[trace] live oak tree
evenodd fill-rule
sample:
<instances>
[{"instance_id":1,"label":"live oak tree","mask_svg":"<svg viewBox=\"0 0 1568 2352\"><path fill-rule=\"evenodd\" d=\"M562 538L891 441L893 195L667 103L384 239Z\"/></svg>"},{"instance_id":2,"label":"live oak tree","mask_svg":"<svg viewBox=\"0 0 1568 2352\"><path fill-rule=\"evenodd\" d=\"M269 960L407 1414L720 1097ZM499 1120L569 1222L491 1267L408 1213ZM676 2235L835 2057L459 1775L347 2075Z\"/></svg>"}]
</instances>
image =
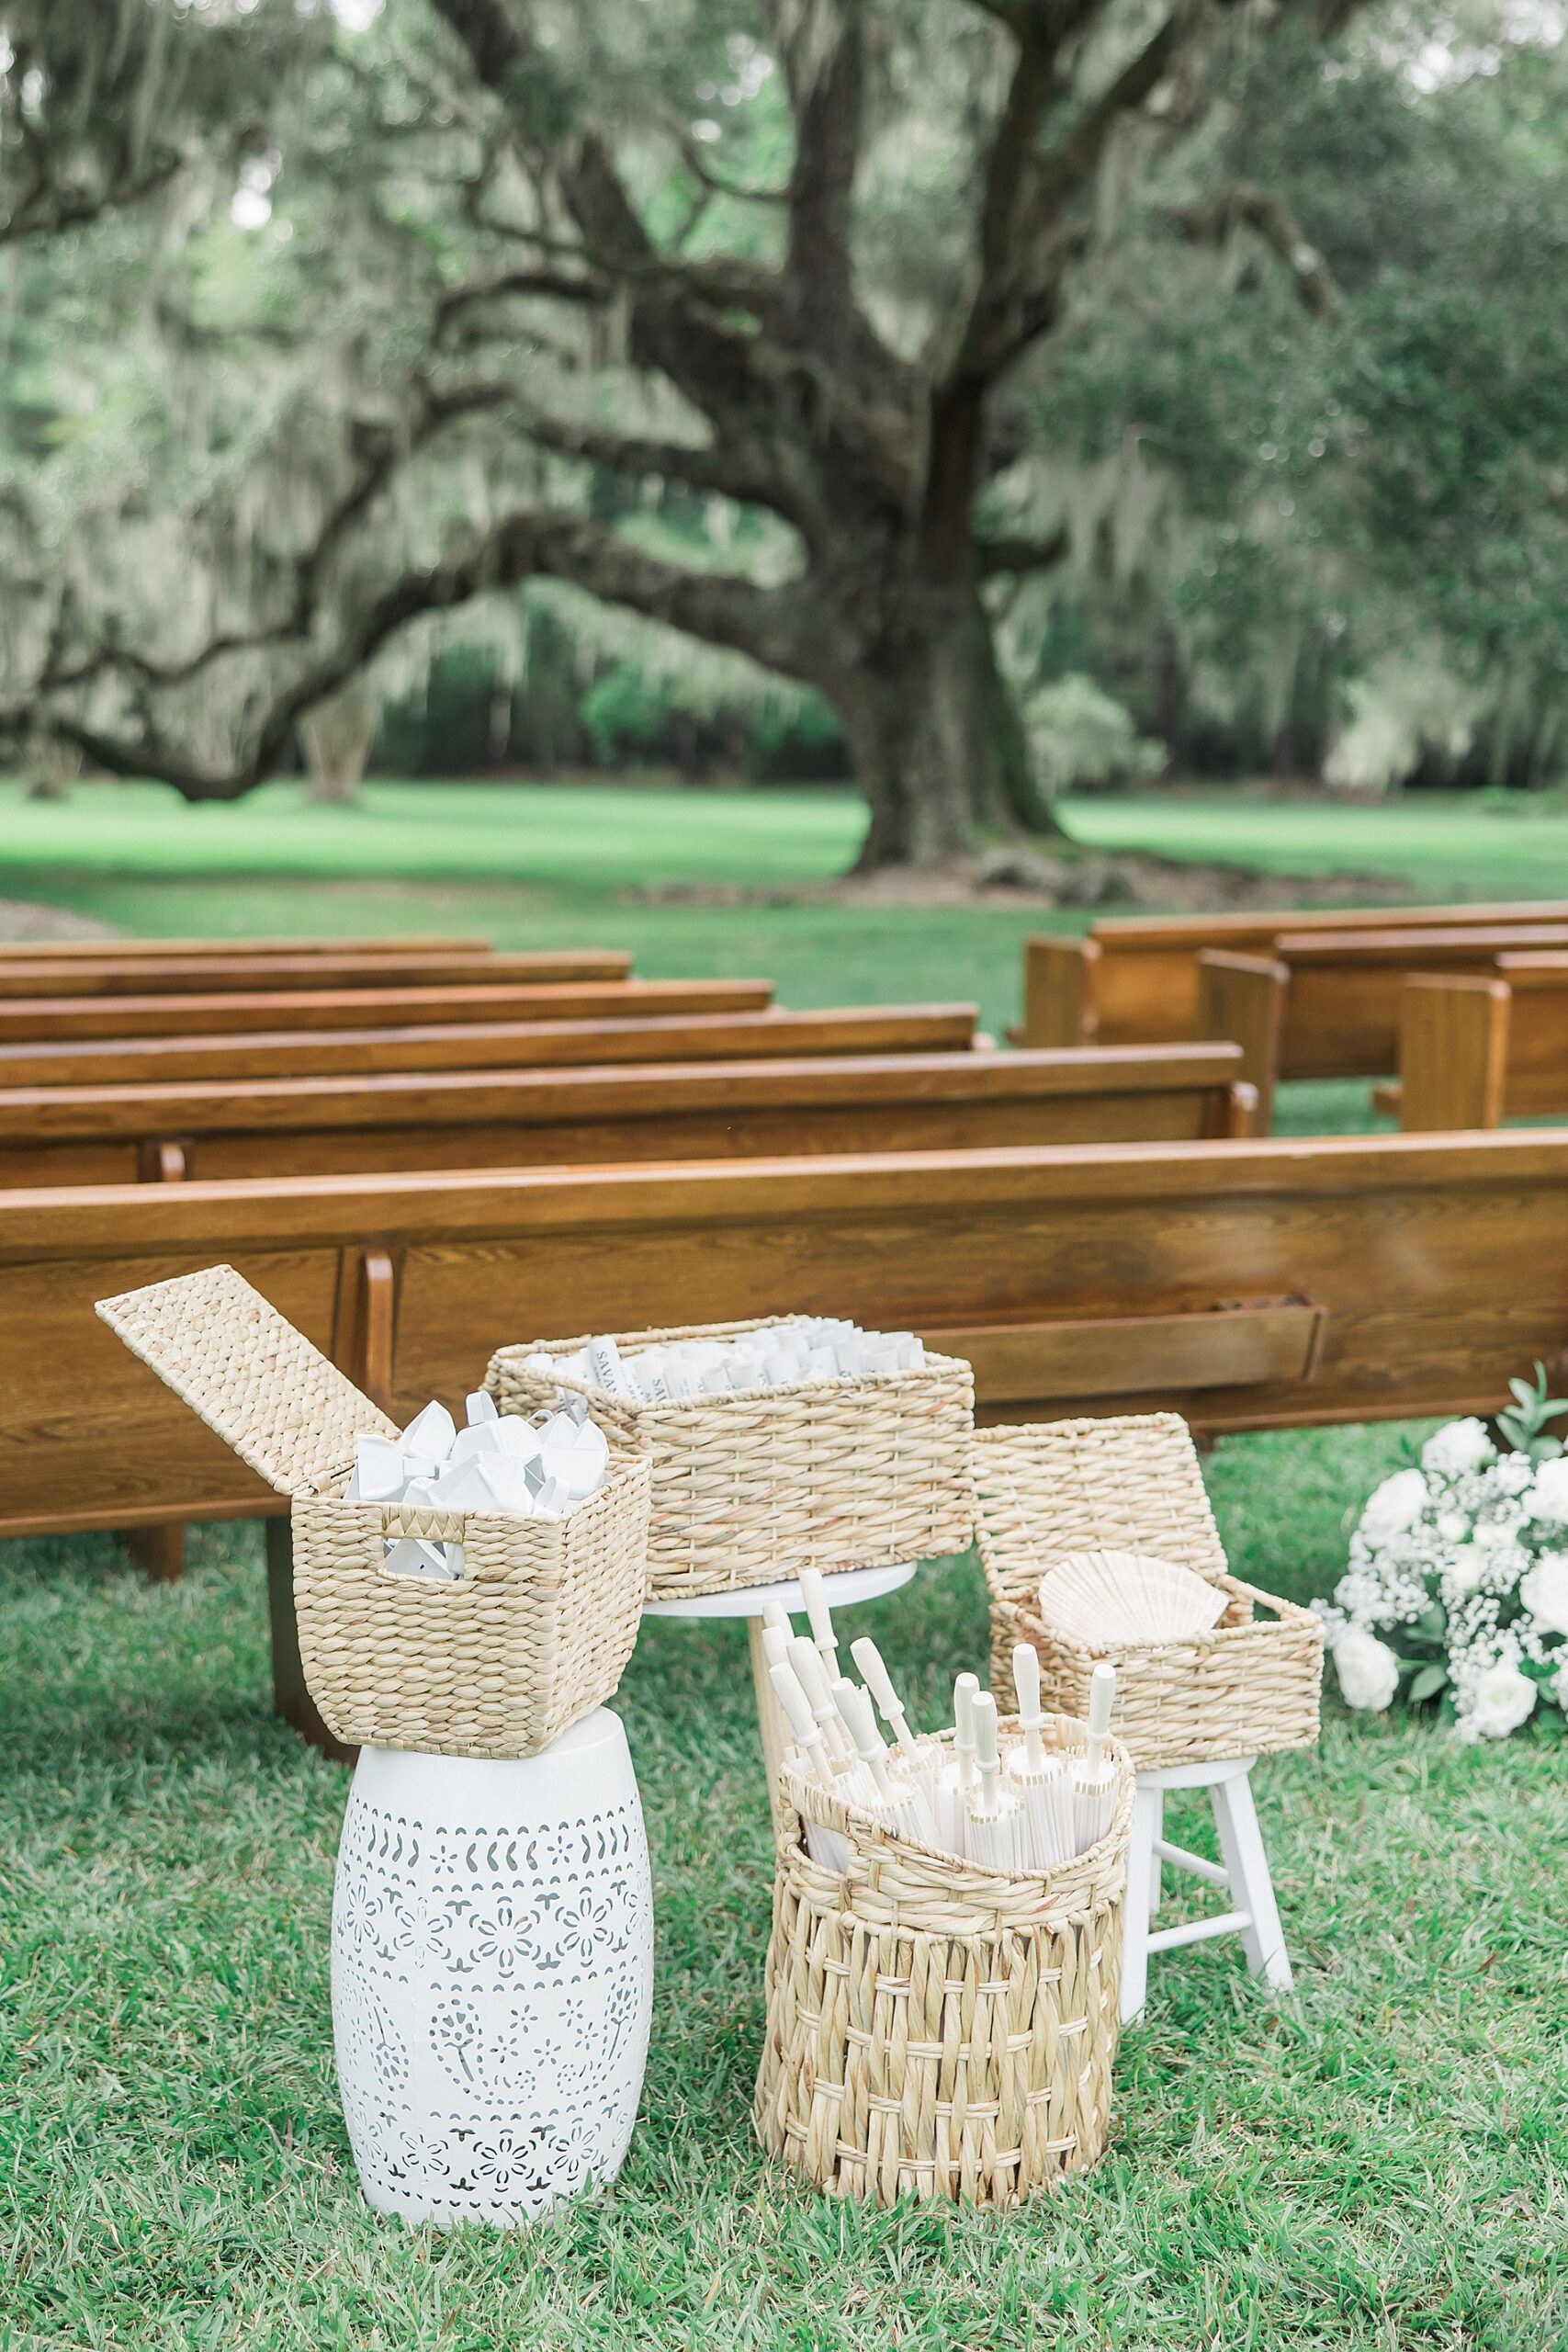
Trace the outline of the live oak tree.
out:
<instances>
[{"instance_id":1,"label":"live oak tree","mask_svg":"<svg viewBox=\"0 0 1568 2352\"><path fill-rule=\"evenodd\" d=\"M73 288L92 397L31 463L12 461L0 500L5 725L42 733L112 771L161 776L192 799L232 797L277 767L302 717L334 696L412 624L533 580L562 582L815 688L837 713L872 814L862 863L934 862L984 837L1054 829L995 646L992 585L1063 560L1066 529L1031 530L1018 495L1029 386L1132 219L1158 205L1191 241L1256 240L1318 316L1334 303L1328 274L1272 190L1226 185L1217 160L1237 90L1268 88L1232 71L1239 49L1334 35L1342 0L663 0L650 9L586 9L532 0L405 0L381 16L281 0L122 0L110 41L100 0L0 5L0 227L16 247L17 309Z\"/></svg>"}]
</instances>

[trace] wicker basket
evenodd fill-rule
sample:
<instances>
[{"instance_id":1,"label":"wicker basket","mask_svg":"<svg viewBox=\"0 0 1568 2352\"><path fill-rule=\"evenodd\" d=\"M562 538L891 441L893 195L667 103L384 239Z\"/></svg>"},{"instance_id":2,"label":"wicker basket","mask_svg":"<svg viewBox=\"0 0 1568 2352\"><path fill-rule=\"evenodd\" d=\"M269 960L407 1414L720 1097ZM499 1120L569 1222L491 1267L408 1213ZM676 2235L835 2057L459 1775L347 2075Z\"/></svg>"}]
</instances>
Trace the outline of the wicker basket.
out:
<instances>
[{"instance_id":1,"label":"wicker basket","mask_svg":"<svg viewBox=\"0 0 1568 2352\"><path fill-rule=\"evenodd\" d=\"M754 2125L764 2148L821 2189L888 2204L902 2195L1010 2207L1096 2163L1106 2146L1117 2035L1123 1901L1134 1782L1126 1752L1113 1740L1106 1750L1122 1769L1111 1829L1101 1842L1047 1876L998 1876L889 1836L842 1807L787 1756L780 1782L784 1804L767 1976L767 2031L754 2103ZM804 1819L839 1830L852 1849L844 1876L812 1860L804 1845ZM1055 1747L1082 1747L1084 1725L1051 1716L1044 1737Z\"/></svg>"},{"instance_id":2,"label":"wicker basket","mask_svg":"<svg viewBox=\"0 0 1568 2352\"><path fill-rule=\"evenodd\" d=\"M973 1372L964 1361L928 1353L924 1369L749 1390L661 1405L627 1404L570 1374L540 1378L525 1368L536 1351L565 1359L588 1345L579 1339L505 1347L491 1361L487 1382L502 1410L530 1412L561 1389L588 1396L597 1419L652 1464L649 1599L674 1600L789 1580L807 1566L829 1572L894 1565L966 1549L973 1538ZM722 1340L796 1317L773 1318L615 1335L622 1352L687 1340Z\"/></svg>"},{"instance_id":3,"label":"wicker basket","mask_svg":"<svg viewBox=\"0 0 1568 2352\"><path fill-rule=\"evenodd\" d=\"M521 1520L496 1512L459 1513L343 1501L359 1433L396 1435L396 1426L231 1268L221 1266L98 1303L99 1316L276 1490L293 1498L294 1589L302 1662L309 1690L330 1730L344 1742L485 1758L532 1757L615 1691L637 1638L644 1594L649 1477L645 1461L616 1454L603 1489L558 1521ZM451 1584L386 1573L386 1539L404 1535L463 1544L464 1575Z\"/></svg>"},{"instance_id":4,"label":"wicker basket","mask_svg":"<svg viewBox=\"0 0 1568 2352\"><path fill-rule=\"evenodd\" d=\"M978 1544L991 1595L992 1681L998 1693L1012 1692L1012 1646L1026 1641L1040 1654L1043 1702L1072 1714L1085 1713L1092 1668L1104 1657L1118 1672L1112 1727L1145 1770L1314 1746L1318 1736L1323 1634L1315 1615L1230 1577L1188 1425L1175 1414L1160 1413L989 1430L976 1438ZM1046 1626L1037 1606L1039 1579L1055 1559L1093 1547L1147 1551L1194 1571L1224 1589L1227 1607L1212 1631L1168 1644L1096 1652Z\"/></svg>"}]
</instances>

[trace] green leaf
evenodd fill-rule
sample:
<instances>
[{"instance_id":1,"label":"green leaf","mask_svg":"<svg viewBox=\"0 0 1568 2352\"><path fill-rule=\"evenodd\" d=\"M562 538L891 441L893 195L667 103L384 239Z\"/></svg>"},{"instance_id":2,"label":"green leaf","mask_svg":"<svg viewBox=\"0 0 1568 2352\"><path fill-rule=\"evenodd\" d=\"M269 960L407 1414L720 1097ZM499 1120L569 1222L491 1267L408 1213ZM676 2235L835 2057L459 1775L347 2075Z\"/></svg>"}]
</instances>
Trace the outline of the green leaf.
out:
<instances>
[{"instance_id":1,"label":"green leaf","mask_svg":"<svg viewBox=\"0 0 1568 2352\"><path fill-rule=\"evenodd\" d=\"M1414 1623L1412 1630L1418 1638L1434 1642L1441 1641L1447 1630L1447 1614L1439 1602L1433 1601Z\"/></svg>"},{"instance_id":2,"label":"green leaf","mask_svg":"<svg viewBox=\"0 0 1568 2352\"><path fill-rule=\"evenodd\" d=\"M1538 1393L1536 1389L1518 1377L1509 1379L1508 1386L1520 1406L1528 1409L1535 1404Z\"/></svg>"},{"instance_id":3,"label":"green leaf","mask_svg":"<svg viewBox=\"0 0 1568 2352\"><path fill-rule=\"evenodd\" d=\"M1445 1685L1449 1679L1447 1667L1433 1662L1423 1667L1415 1678L1410 1688L1409 1696L1412 1703L1419 1703L1436 1695Z\"/></svg>"}]
</instances>

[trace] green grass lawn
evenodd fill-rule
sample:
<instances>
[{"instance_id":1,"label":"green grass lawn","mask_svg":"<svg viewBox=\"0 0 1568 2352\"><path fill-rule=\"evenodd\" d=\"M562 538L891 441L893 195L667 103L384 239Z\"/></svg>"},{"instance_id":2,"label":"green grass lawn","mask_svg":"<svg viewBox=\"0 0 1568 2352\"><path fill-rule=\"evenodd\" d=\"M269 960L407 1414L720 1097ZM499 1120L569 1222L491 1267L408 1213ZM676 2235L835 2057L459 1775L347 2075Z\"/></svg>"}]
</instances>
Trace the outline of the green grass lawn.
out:
<instances>
[{"instance_id":1,"label":"green grass lawn","mask_svg":"<svg viewBox=\"0 0 1568 2352\"><path fill-rule=\"evenodd\" d=\"M1525 1736L1499 1749L1461 1749L1432 1724L1351 1718L1331 1702L1321 1751L1260 1765L1258 1792L1299 1984L1290 1998L1254 1986L1233 1940L1155 1961L1147 2019L1122 2042L1111 2154L1097 2171L1010 2219L830 2204L763 2163L749 2134L771 1877L766 1810L739 1626L649 1624L617 1701L629 1731L653 1845L659 1948L653 2052L632 2156L614 2195L521 2237L410 2232L359 2201L332 2078L328 1950L332 1867L347 1774L306 1751L269 1716L258 1531L208 1530L184 1588L149 1589L105 1538L0 1546L0 2345L358 2352L651 2346L823 2352L891 2346L1077 2352L1381 2352L1414 2346L1539 2352L1568 2339L1568 2009L1562 1953L1567 1803L1559 1752ZM1232 1440L1209 1465L1224 1533L1242 1574L1300 1597L1327 1589L1341 1565L1345 1508L1403 1456L1404 1432L1391 1430ZM978 1569L967 1560L930 1566L910 1593L860 1612L929 1723L955 1667L985 1668L987 1619ZM1172 1832L1213 1852L1206 1818L1184 1807Z\"/></svg>"},{"instance_id":2,"label":"green grass lawn","mask_svg":"<svg viewBox=\"0 0 1568 2352\"><path fill-rule=\"evenodd\" d=\"M1039 928L1081 929L1089 918L1019 909L625 905L621 889L674 883L780 888L829 879L851 863L864 822L859 802L839 791L686 791L625 786L371 785L355 810L310 808L297 784L276 784L231 807L189 808L160 786L81 786L64 804L31 803L0 785L0 895L44 897L148 935L477 931L507 946L612 943L629 947L649 977L770 975L784 1002L798 1006L921 999L976 1000L993 1030L1019 1016L1022 939ZM1245 863L1303 877L1350 869L1403 877L1421 898L1568 897L1568 817L1549 805L1516 816L1436 796L1386 809L1252 801L1235 795L1208 800L1093 797L1066 805L1067 822L1085 842ZM1303 901L1335 896L1303 888Z\"/></svg>"},{"instance_id":3,"label":"green grass lawn","mask_svg":"<svg viewBox=\"0 0 1568 2352\"><path fill-rule=\"evenodd\" d=\"M0 1545L0 2352L28 2346L420 2352L698 2346L719 2352L996 2352L1046 2346L1066 2352L1550 2352L1568 2338L1568 2001L1562 1957L1568 1811L1560 1752L1526 1734L1500 1748L1461 1749L1431 1721L1352 1718L1330 1698L1321 1750L1261 1766L1258 1793L1299 1981L1290 1999L1259 1992L1230 1941L1156 1961L1147 2020L1122 2043L1111 2152L1096 2173L1009 2219L827 2203L761 2162L749 2132L772 1862L740 1628L650 1623L621 1691L654 1849L660 1981L648 2086L628 2165L615 2194L525 2235L411 2233L359 2200L332 2079L327 1933L345 1778L270 1717L258 1529L202 1530L184 1587L148 1588L106 1536ZM376 786L362 812L310 812L283 786L234 810L185 811L162 793L84 789L62 808L0 800L0 894L48 896L148 933L479 929L503 944L621 942L648 973L770 973L786 1003L975 995L994 1025L1016 1012L1020 944L1036 913L620 906L613 893L628 879L789 883L834 872L852 849L859 816L843 796ZM1439 803L1388 811L1156 801L1084 804L1071 815L1085 835L1306 872L1354 865L1403 873L1423 895L1568 894L1559 815L1505 817ZM1330 1589L1343 1563L1346 1514L1402 1455L1412 1433L1385 1428L1230 1440L1207 1465L1223 1531L1240 1574L1301 1599ZM953 1671L986 1659L984 1589L973 1561L952 1561L853 1621L877 1636L922 1721L939 1718ZM1281 1125L1366 1125L1364 1089L1292 1089ZM1172 1835L1213 1850L1196 1810L1173 1808Z\"/></svg>"}]
</instances>

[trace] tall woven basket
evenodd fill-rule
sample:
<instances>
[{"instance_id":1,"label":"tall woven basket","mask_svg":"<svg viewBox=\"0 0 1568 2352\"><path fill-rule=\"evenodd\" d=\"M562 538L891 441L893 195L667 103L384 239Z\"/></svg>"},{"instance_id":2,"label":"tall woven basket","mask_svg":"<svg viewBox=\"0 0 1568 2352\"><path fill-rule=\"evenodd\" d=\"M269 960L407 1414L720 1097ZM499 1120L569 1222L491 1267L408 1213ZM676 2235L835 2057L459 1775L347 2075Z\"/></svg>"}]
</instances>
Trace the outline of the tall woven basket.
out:
<instances>
[{"instance_id":1,"label":"tall woven basket","mask_svg":"<svg viewBox=\"0 0 1568 2352\"><path fill-rule=\"evenodd\" d=\"M566 1372L543 1376L527 1369L527 1358L541 1353L564 1362L589 1344L581 1338L504 1347L491 1360L487 1383L502 1409L530 1413L562 1390L589 1396L596 1419L652 1465L649 1598L654 1601L700 1596L791 1579L807 1566L827 1572L895 1565L967 1548L973 1537L973 1373L968 1362L928 1352L920 1370L767 1387L655 1406L617 1400ZM622 1352L689 1340L725 1340L796 1317L773 1318L615 1335Z\"/></svg>"},{"instance_id":2,"label":"tall woven basket","mask_svg":"<svg viewBox=\"0 0 1568 2352\"><path fill-rule=\"evenodd\" d=\"M992 1429L976 1438L978 1541L991 1598L992 1682L998 1692L1012 1690L1011 1650L1024 1641L1039 1653L1044 1702L1072 1714L1086 1712L1091 1671L1103 1657L1118 1674L1111 1726L1145 1770L1314 1746L1318 1736L1323 1643L1321 1623L1311 1612L1230 1576L1190 1430L1179 1416L1161 1413ZM1213 1630L1172 1643L1094 1650L1046 1625L1038 1606L1038 1583L1053 1563L1072 1553L1100 1548L1150 1553L1198 1573L1224 1590L1226 1608Z\"/></svg>"},{"instance_id":3,"label":"tall woven basket","mask_svg":"<svg viewBox=\"0 0 1568 2352\"><path fill-rule=\"evenodd\" d=\"M1107 1749L1121 1769L1112 1827L1100 1843L1047 1876L1001 1877L892 1837L844 1808L788 1756L780 1780L784 1803L767 1974L768 2021L754 2103L754 2128L767 2151L823 2191L889 2205L901 2196L1009 2208L1097 2163L1107 2143L1117 2037L1122 1916L1134 1783L1127 1753L1113 1740ZM851 1849L843 1875L812 1860L804 1842L807 1820L840 1832ZM1048 1717L1044 1737L1055 1747L1082 1747L1083 1724Z\"/></svg>"},{"instance_id":4,"label":"tall woven basket","mask_svg":"<svg viewBox=\"0 0 1568 2352\"><path fill-rule=\"evenodd\" d=\"M556 1521L343 1501L359 1433L396 1436L396 1426L231 1267L221 1266L99 1302L98 1315L277 1491L292 1498L294 1589L302 1662L309 1689L329 1728L343 1742L480 1758L532 1757L615 1692L637 1637L644 1595L649 1475L646 1461L616 1455L602 1490ZM405 1535L463 1544L464 1574L453 1584L387 1573L388 1542Z\"/></svg>"}]
</instances>

